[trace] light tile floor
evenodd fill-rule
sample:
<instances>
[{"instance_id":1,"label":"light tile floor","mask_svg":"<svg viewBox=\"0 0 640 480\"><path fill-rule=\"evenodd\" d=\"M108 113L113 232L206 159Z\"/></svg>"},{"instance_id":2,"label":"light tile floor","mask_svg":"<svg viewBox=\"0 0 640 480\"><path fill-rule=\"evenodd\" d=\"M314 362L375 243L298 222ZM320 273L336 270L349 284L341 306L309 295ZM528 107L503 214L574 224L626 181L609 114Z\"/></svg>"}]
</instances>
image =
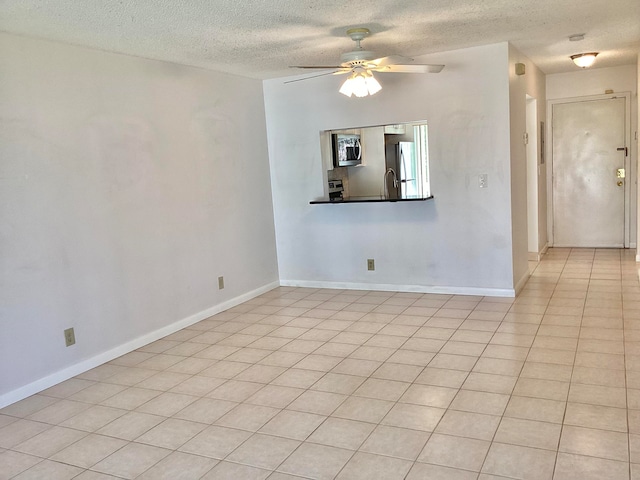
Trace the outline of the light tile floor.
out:
<instances>
[{"instance_id":1,"label":"light tile floor","mask_svg":"<svg viewBox=\"0 0 640 480\"><path fill-rule=\"evenodd\" d=\"M100 480L113 479L368 479L501 480L510 479L599 480L640 479L640 288L633 250L552 249L538 265L518 299L405 293L279 288L60 384L0 411L0 479Z\"/></svg>"}]
</instances>

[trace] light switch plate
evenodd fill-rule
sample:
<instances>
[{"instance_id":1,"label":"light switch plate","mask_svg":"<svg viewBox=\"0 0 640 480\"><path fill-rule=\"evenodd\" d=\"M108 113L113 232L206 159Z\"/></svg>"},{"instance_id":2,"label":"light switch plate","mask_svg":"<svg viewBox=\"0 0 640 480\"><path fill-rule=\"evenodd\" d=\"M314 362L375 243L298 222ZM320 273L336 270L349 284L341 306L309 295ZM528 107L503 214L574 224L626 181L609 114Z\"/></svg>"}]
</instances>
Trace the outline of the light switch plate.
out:
<instances>
[{"instance_id":1,"label":"light switch plate","mask_svg":"<svg viewBox=\"0 0 640 480\"><path fill-rule=\"evenodd\" d=\"M478 178L479 182L479 188L488 188L488 174L480 174Z\"/></svg>"}]
</instances>

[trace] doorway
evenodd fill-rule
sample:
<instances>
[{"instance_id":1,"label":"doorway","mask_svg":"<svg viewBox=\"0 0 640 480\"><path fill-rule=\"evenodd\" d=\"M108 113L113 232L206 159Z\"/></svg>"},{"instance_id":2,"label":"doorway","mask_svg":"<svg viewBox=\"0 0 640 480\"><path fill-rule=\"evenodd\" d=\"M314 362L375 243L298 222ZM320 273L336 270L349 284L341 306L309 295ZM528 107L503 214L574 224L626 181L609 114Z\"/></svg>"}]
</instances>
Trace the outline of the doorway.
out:
<instances>
[{"instance_id":1,"label":"doorway","mask_svg":"<svg viewBox=\"0 0 640 480\"><path fill-rule=\"evenodd\" d=\"M620 94L552 104L551 121L552 145L553 245L557 247L629 247L628 185L627 176L629 169L627 142L628 98Z\"/></svg>"}]
</instances>

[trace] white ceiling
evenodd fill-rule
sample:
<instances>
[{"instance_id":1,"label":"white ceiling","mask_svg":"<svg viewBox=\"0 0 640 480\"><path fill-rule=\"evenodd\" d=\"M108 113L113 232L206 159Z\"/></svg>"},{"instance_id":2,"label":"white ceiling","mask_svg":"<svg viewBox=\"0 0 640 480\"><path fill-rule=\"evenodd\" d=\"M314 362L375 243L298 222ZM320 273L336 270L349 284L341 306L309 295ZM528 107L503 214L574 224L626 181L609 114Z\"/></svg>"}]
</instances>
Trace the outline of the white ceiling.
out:
<instances>
[{"instance_id":1,"label":"white ceiling","mask_svg":"<svg viewBox=\"0 0 640 480\"><path fill-rule=\"evenodd\" d=\"M558 73L577 69L567 57L571 54L592 51L600 51L595 68L636 63L640 44L640 0L349 0L122 0L0 0L0 30L7 32L148 58L196 66L258 78L270 78L303 72L287 68L291 65L335 65L342 52L352 50L354 43L344 34L349 27L367 26L373 34L363 42L364 47L383 56L393 54L413 56L479 45L508 41L526 55L546 73ZM580 42L569 42L569 34L586 33L586 39Z\"/></svg>"}]
</instances>

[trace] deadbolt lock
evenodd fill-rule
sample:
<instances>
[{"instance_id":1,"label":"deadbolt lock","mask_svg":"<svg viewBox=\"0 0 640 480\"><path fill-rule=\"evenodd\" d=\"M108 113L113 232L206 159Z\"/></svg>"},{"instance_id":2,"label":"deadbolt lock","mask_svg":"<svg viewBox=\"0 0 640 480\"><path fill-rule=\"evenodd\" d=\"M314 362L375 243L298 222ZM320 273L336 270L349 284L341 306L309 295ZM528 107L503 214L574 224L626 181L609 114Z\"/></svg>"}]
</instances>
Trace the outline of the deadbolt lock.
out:
<instances>
[{"instance_id":1,"label":"deadbolt lock","mask_svg":"<svg viewBox=\"0 0 640 480\"><path fill-rule=\"evenodd\" d=\"M625 170L624 168L620 168L616 170L616 174L617 178L625 178Z\"/></svg>"}]
</instances>

